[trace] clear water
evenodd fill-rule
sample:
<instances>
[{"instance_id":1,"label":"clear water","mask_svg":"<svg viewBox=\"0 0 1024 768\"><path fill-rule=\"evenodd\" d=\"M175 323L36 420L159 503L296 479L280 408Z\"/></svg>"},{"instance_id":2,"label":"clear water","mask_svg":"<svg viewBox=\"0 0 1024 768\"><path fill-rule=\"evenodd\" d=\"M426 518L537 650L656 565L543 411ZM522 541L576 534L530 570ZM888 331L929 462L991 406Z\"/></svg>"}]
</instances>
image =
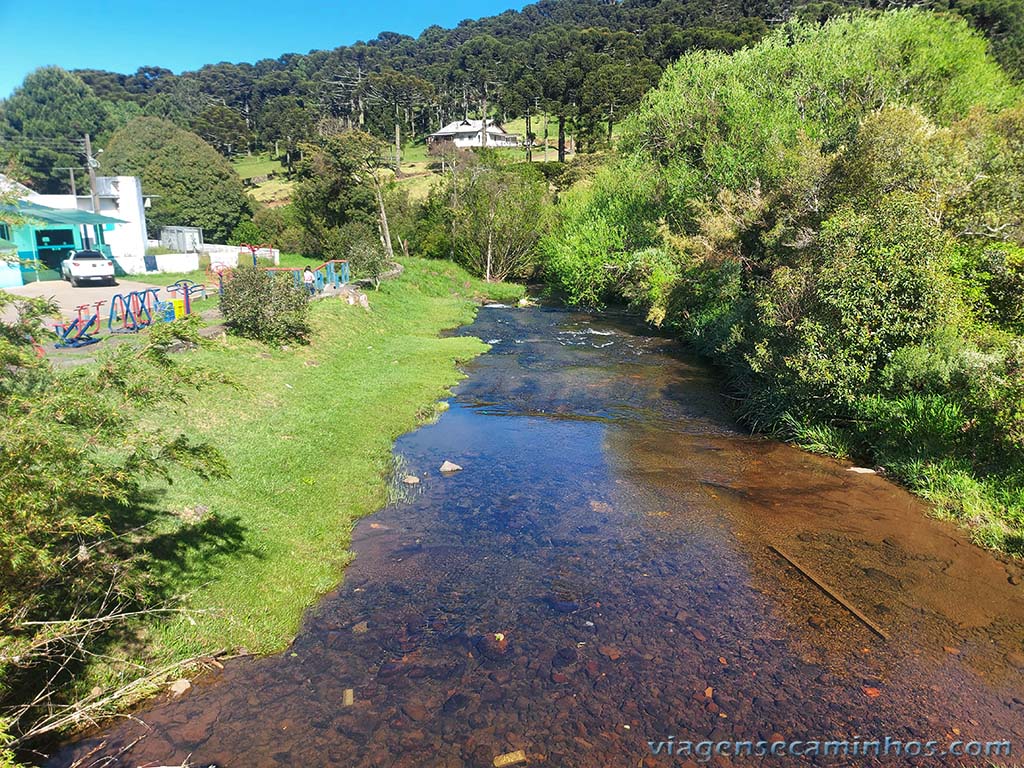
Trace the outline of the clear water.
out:
<instances>
[{"instance_id":1,"label":"clear water","mask_svg":"<svg viewBox=\"0 0 1024 768\"><path fill-rule=\"evenodd\" d=\"M492 342L492 351L476 361L442 419L400 439L395 450L422 480L403 500L360 522L353 540L358 556L339 589L310 611L291 649L274 657L233 662L177 700L158 699L128 719L63 748L46 765L199 766L491 766L496 756L522 749L530 765L565 767L686 765L680 756L653 755L648 741L793 739L1010 740L1018 757L1024 752L1024 589L1009 582L1015 568L970 545L950 526L927 518L921 504L880 477L850 473L846 467L737 430L712 375L673 344L615 319L553 310L483 309L467 332ZM889 635L884 641L769 548L775 545L844 597ZM955 759L891 757L883 759L770 758L770 764L957 765ZM436 471L446 458L465 468L448 477Z\"/></svg>"}]
</instances>

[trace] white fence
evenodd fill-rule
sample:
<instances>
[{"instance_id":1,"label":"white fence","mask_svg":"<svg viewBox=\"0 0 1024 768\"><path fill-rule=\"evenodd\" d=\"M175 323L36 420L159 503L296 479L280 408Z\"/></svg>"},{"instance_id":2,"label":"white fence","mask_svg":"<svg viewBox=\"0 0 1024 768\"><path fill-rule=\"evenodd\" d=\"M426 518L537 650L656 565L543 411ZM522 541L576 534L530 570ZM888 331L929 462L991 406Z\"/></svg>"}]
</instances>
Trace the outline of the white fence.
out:
<instances>
[{"instance_id":1,"label":"white fence","mask_svg":"<svg viewBox=\"0 0 1024 768\"><path fill-rule=\"evenodd\" d=\"M200 269L201 256L208 255L210 268L234 268L241 264L251 263L252 253L247 249L229 245L206 243L200 252L159 254L145 258L115 259L120 270L127 274L139 274L144 272L169 273L178 273L191 272ZM263 248L256 251L258 261L278 266L280 262L280 253L278 249ZM150 247L158 247L158 241L150 240Z\"/></svg>"}]
</instances>

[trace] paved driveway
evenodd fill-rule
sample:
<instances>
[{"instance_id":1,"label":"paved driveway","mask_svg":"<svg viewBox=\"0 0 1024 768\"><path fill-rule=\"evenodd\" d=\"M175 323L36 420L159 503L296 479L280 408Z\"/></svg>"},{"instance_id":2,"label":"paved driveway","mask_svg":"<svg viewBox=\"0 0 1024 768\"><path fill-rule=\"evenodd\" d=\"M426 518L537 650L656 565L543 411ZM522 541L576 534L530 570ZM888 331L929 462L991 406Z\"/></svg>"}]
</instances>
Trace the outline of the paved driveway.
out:
<instances>
[{"instance_id":1,"label":"paved driveway","mask_svg":"<svg viewBox=\"0 0 1024 768\"><path fill-rule=\"evenodd\" d=\"M116 285L72 287L69 283L62 281L47 281L35 282L22 286L2 289L9 293L27 297L45 297L54 299L61 309L61 313L66 319L77 316L76 307L83 304L91 304L102 300L108 302L100 308L100 317L105 319L109 311L111 298L116 294L156 287L154 285L118 277ZM167 300L171 297L162 288L159 295L159 300ZM10 311L6 311L1 319L8 321L12 319Z\"/></svg>"}]
</instances>

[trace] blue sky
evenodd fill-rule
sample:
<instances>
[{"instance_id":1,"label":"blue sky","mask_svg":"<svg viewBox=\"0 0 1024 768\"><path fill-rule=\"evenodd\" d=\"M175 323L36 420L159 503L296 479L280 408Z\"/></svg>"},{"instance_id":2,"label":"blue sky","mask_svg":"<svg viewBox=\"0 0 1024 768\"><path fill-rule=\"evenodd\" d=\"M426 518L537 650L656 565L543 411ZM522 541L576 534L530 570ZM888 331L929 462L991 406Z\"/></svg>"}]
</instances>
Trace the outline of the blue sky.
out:
<instances>
[{"instance_id":1,"label":"blue sky","mask_svg":"<svg viewBox=\"0 0 1024 768\"><path fill-rule=\"evenodd\" d=\"M92 3L79 0L0 0L0 28L4 51L0 61L0 98L8 96L35 67L54 64L67 68L96 68L129 73L144 65L159 65L178 72L221 61L253 61L292 52L302 53L370 39L383 30L416 35L430 25L452 26L466 18L477 18L524 6L527 0L449 0L440 4L418 0L335 0L170 0L109 0Z\"/></svg>"}]
</instances>

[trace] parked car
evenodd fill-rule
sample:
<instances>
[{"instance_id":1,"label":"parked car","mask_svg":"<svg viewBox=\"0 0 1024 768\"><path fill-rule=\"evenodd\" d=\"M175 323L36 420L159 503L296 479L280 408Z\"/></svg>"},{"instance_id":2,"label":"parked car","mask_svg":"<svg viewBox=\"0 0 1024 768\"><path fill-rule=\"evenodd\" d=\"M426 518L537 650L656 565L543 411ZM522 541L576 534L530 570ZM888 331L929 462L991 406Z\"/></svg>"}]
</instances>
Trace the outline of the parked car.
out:
<instances>
[{"instance_id":1,"label":"parked car","mask_svg":"<svg viewBox=\"0 0 1024 768\"><path fill-rule=\"evenodd\" d=\"M71 251L68 258L61 262L61 275L63 279L69 281L71 285L77 287L82 284L94 282L115 285L115 274L113 262L101 252L93 250Z\"/></svg>"}]
</instances>

